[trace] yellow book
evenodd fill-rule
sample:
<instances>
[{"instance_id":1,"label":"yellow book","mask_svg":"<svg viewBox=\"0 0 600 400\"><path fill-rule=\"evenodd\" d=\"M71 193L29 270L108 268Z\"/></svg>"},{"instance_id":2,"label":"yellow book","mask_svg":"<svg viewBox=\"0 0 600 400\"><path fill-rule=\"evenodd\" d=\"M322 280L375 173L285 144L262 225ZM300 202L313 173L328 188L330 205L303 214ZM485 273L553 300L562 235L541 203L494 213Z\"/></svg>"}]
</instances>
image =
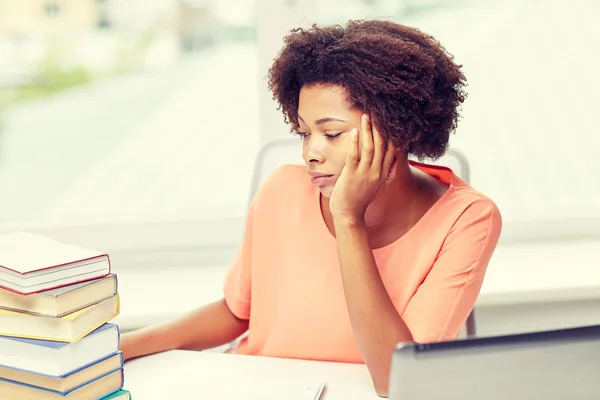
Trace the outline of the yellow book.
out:
<instances>
[{"instance_id":1,"label":"yellow book","mask_svg":"<svg viewBox=\"0 0 600 400\"><path fill-rule=\"evenodd\" d=\"M120 302L119 295L117 294L101 302L61 317L52 317L38 316L0 309L0 335L5 336L65 342L75 342L102 325L118 316L120 312Z\"/></svg>"},{"instance_id":2,"label":"yellow book","mask_svg":"<svg viewBox=\"0 0 600 400\"><path fill-rule=\"evenodd\" d=\"M118 293L118 280L116 274L112 274L105 277L66 286L33 294L24 295L1 288L0 289L0 309L25 313L35 315L51 317L60 317L88 307L112 296Z\"/></svg>"},{"instance_id":3,"label":"yellow book","mask_svg":"<svg viewBox=\"0 0 600 400\"><path fill-rule=\"evenodd\" d=\"M97 378L97 379L71 391L67 392L63 392L49 391L31 386L27 386L7 381L0 380L0 399L37 400L82 400L99 399L120 389L123 385L123 368L119 370Z\"/></svg>"},{"instance_id":4,"label":"yellow book","mask_svg":"<svg viewBox=\"0 0 600 400\"><path fill-rule=\"evenodd\" d=\"M97 379L122 368L123 364L122 353L117 353L109 357L99 361L97 360L92 364L72 372L65 376L56 377L37 374L32 372L17 370L0 366L0 381L9 381L18 384L27 385L51 391L65 393L92 382Z\"/></svg>"}]
</instances>

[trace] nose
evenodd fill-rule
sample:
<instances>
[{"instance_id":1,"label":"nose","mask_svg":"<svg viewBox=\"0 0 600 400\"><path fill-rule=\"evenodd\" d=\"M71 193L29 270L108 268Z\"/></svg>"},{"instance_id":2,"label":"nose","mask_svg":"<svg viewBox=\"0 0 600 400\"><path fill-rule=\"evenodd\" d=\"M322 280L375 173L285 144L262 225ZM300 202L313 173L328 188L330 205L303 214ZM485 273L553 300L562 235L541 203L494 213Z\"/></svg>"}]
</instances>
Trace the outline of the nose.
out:
<instances>
[{"instance_id":1,"label":"nose","mask_svg":"<svg viewBox=\"0 0 600 400\"><path fill-rule=\"evenodd\" d=\"M316 135L312 135L305 138L303 142L303 159L307 165L314 164L320 164L325 162L326 158L326 152L327 142L323 136L323 138Z\"/></svg>"}]
</instances>

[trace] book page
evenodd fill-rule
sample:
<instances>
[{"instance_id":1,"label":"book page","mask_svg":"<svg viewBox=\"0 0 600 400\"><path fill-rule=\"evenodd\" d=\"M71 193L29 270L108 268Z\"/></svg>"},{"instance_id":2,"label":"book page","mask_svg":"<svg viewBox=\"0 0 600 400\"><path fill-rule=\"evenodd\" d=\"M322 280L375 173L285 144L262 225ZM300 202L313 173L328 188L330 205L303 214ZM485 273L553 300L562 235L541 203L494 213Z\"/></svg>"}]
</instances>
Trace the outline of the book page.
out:
<instances>
[{"instance_id":1,"label":"book page","mask_svg":"<svg viewBox=\"0 0 600 400\"><path fill-rule=\"evenodd\" d=\"M9 234L0 235L0 266L16 272L20 274L24 274L43 269L76 262L81 260L93 258L104 255L104 253L94 250L87 249L68 244L45 237L36 235L26 232L17 232Z\"/></svg>"}]
</instances>

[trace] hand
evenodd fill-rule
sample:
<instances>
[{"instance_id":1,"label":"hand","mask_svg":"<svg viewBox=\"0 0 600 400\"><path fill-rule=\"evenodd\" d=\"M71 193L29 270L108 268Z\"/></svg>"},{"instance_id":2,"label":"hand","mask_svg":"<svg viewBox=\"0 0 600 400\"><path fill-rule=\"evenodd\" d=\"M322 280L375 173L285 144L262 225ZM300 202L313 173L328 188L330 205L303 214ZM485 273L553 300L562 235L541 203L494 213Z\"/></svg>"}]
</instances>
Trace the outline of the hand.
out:
<instances>
[{"instance_id":1,"label":"hand","mask_svg":"<svg viewBox=\"0 0 600 400\"><path fill-rule=\"evenodd\" d=\"M395 163L395 149L391 140L385 141L374 125L372 125L370 115L362 115L360 135L356 128L351 133L351 147L347 157L345 165L335 185L330 198L330 209L334 218L363 219L368 206L382 189L389 174Z\"/></svg>"}]
</instances>

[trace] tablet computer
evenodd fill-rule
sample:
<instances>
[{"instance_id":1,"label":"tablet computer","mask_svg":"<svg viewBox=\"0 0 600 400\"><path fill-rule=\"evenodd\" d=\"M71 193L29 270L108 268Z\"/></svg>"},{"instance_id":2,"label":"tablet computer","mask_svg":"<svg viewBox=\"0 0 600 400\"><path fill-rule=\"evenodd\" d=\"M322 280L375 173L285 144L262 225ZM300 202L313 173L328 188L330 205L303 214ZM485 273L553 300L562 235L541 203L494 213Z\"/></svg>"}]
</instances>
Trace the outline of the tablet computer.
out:
<instances>
[{"instance_id":1,"label":"tablet computer","mask_svg":"<svg viewBox=\"0 0 600 400\"><path fill-rule=\"evenodd\" d=\"M522 399L533 400L600 399L600 325L565 329L490 337L472 338L427 344L403 343L397 345L393 353L390 377L389 398L393 400L447 399L478 400L482 399L491 400Z\"/></svg>"}]
</instances>

